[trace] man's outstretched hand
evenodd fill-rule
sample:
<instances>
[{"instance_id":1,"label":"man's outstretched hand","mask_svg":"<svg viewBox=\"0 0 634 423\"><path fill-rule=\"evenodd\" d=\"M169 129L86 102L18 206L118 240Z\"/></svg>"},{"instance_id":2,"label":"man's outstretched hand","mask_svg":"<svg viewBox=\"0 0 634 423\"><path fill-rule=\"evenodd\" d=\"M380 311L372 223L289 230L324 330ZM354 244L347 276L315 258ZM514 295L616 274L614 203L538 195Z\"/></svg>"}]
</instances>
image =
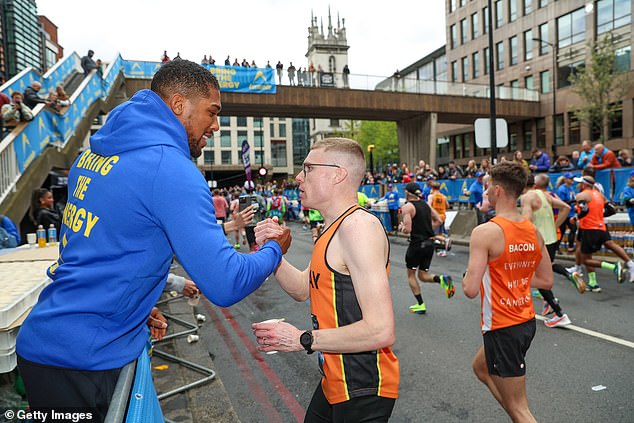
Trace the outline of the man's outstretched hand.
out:
<instances>
[{"instance_id":1,"label":"man's outstretched hand","mask_svg":"<svg viewBox=\"0 0 634 423\"><path fill-rule=\"evenodd\" d=\"M283 254L286 254L290 246L292 240L290 228L278 225L277 217L272 219L265 219L257 224L254 230L256 237L256 241L258 245L263 245L266 241L272 240L276 242L280 245Z\"/></svg>"}]
</instances>

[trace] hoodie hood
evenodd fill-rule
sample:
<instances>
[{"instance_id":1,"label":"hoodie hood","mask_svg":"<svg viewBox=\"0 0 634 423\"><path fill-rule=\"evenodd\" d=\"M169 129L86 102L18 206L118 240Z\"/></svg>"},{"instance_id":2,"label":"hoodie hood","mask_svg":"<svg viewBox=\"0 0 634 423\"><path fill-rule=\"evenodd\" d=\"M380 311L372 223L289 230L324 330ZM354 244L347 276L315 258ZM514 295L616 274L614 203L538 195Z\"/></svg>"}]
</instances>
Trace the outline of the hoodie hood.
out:
<instances>
[{"instance_id":1,"label":"hoodie hood","mask_svg":"<svg viewBox=\"0 0 634 423\"><path fill-rule=\"evenodd\" d=\"M157 94L150 90L145 89L138 92L129 100L116 107L109 115L105 124L90 140L90 147L93 152L103 156L109 156L132 150L162 145L177 148L189 159L190 151L185 128L166 104ZM138 124L143 121L143 125Z\"/></svg>"}]
</instances>

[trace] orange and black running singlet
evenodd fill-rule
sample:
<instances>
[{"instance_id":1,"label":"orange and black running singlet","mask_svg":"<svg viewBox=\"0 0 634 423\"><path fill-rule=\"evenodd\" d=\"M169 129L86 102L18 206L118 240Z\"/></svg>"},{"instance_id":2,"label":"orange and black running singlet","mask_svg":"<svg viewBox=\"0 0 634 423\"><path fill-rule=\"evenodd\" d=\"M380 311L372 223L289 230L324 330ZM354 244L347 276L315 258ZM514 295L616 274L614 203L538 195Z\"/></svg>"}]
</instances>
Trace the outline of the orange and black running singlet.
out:
<instances>
[{"instance_id":1,"label":"orange and black running singlet","mask_svg":"<svg viewBox=\"0 0 634 423\"><path fill-rule=\"evenodd\" d=\"M585 216L579 220L579 228L586 230L600 230L607 231L604 218L604 209L605 203L603 195L599 192L592 189L591 194L592 199L587 205L589 210L586 216Z\"/></svg>"},{"instance_id":2,"label":"orange and black running singlet","mask_svg":"<svg viewBox=\"0 0 634 423\"><path fill-rule=\"evenodd\" d=\"M319 364L322 375L322 387L326 398L330 404L341 403L352 398L373 395L396 399L398 395L399 377L399 361L389 346L379 350L343 354L318 352ZM316 241L312 255L310 267L310 301L313 329L327 329L345 326L361 320L362 314L356 296L351 276L334 271L327 262L326 255L329 244L344 219L356 211L370 213L357 204L346 211L327 228ZM389 275L389 260L386 264L386 271Z\"/></svg>"},{"instance_id":3,"label":"orange and black running singlet","mask_svg":"<svg viewBox=\"0 0 634 423\"><path fill-rule=\"evenodd\" d=\"M482 332L499 329L524 323L534 318L535 314L531 296L530 285L536 269L542 257L541 250L534 225L526 218L520 222L515 222L498 216L490 220L501 228L504 234L504 251L498 258L488 262L482 281L480 292L481 296L482 312L481 318Z\"/></svg>"}]
</instances>

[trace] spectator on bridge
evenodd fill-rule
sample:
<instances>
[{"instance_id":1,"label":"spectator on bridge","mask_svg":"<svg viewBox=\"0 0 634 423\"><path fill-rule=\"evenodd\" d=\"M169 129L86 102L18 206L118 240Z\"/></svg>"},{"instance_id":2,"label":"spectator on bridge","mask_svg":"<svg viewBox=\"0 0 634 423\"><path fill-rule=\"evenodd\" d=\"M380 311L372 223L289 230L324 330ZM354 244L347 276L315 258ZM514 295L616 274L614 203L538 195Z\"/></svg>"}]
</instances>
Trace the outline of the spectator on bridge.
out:
<instances>
[{"instance_id":1,"label":"spectator on bridge","mask_svg":"<svg viewBox=\"0 0 634 423\"><path fill-rule=\"evenodd\" d=\"M595 152L591 160L591 164L595 170L598 170L610 168L620 168L621 166L615 155L612 151L608 149L602 144L596 144L594 148Z\"/></svg>"},{"instance_id":2,"label":"spectator on bridge","mask_svg":"<svg viewBox=\"0 0 634 423\"><path fill-rule=\"evenodd\" d=\"M566 172L570 171L575 170L575 166L571 163L567 156L562 155L560 156L559 156L556 162L549 168L549 172Z\"/></svg>"},{"instance_id":3,"label":"spectator on bridge","mask_svg":"<svg viewBox=\"0 0 634 423\"><path fill-rule=\"evenodd\" d=\"M23 103L23 97L22 93L18 91L14 91L11 95L11 102L2 106L1 111L3 124L4 123L16 122L15 123L31 121L34 118L31 110L27 105Z\"/></svg>"},{"instance_id":4,"label":"spectator on bridge","mask_svg":"<svg viewBox=\"0 0 634 423\"><path fill-rule=\"evenodd\" d=\"M323 68L321 64L318 64L317 73L317 86L321 86L322 76L323 72L324 74Z\"/></svg>"},{"instance_id":5,"label":"spectator on bridge","mask_svg":"<svg viewBox=\"0 0 634 423\"><path fill-rule=\"evenodd\" d=\"M249 65L253 68L257 68L257 66L255 60L252 60L251 65Z\"/></svg>"},{"instance_id":6,"label":"spectator on bridge","mask_svg":"<svg viewBox=\"0 0 634 423\"><path fill-rule=\"evenodd\" d=\"M621 149L618 154L618 160L622 167L629 167L633 166L631 150L629 149Z\"/></svg>"},{"instance_id":7,"label":"spectator on bridge","mask_svg":"<svg viewBox=\"0 0 634 423\"><path fill-rule=\"evenodd\" d=\"M161 63L163 64L169 62L170 60L169 55L168 57L167 52L165 49L164 52L162 56L161 57Z\"/></svg>"},{"instance_id":8,"label":"spectator on bridge","mask_svg":"<svg viewBox=\"0 0 634 423\"><path fill-rule=\"evenodd\" d=\"M70 104L70 98L62 86L57 86L55 90L56 94L57 92L57 97L58 105L63 106L69 106Z\"/></svg>"},{"instance_id":9,"label":"spectator on bridge","mask_svg":"<svg viewBox=\"0 0 634 423\"><path fill-rule=\"evenodd\" d=\"M529 170L529 166L527 162L523 159L523 155L521 151L517 150L513 155L513 162L515 162L521 164L527 171Z\"/></svg>"},{"instance_id":10,"label":"spectator on bridge","mask_svg":"<svg viewBox=\"0 0 634 423\"><path fill-rule=\"evenodd\" d=\"M289 85L293 86L296 85L295 82L295 77L296 69L291 61L290 64L287 70L289 81Z\"/></svg>"},{"instance_id":11,"label":"spectator on bridge","mask_svg":"<svg viewBox=\"0 0 634 423\"><path fill-rule=\"evenodd\" d=\"M231 66L230 57L230 55L228 55L224 62L224 65L227 66Z\"/></svg>"},{"instance_id":12,"label":"spectator on bridge","mask_svg":"<svg viewBox=\"0 0 634 423\"><path fill-rule=\"evenodd\" d=\"M25 89L24 94L24 102L31 110L34 109L37 104L48 104L47 100L39 96L38 93L41 89L41 84L37 81L33 81L31 85Z\"/></svg>"},{"instance_id":13,"label":"spectator on bridge","mask_svg":"<svg viewBox=\"0 0 634 423\"><path fill-rule=\"evenodd\" d=\"M270 65L270 60L267 60L267 64L266 64L265 68L270 69L273 67Z\"/></svg>"},{"instance_id":14,"label":"spectator on bridge","mask_svg":"<svg viewBox=\"0 0 634 423\"><path fill-rule=\"evenodd\" d=\"M589 165L594 154L594 150L592 147L591 141L585 139L582 143L582 150L580 153L579 159L577 163L577 168L582 169Z\"/></svg>"},{"instance_id":15,"label":"spectator on bridge","mask_svg":"<svg viewBox=\"0 0 634 423\"><path fill-rule=\"evenodd\" d=\"M343 84L344 88L349 88L349 79L350 71L348 66L347 64L343 66L342 74Z\"/></svg>"},{"instance_id":16,"label":"spectator on bridge","mask_svg":"<svg viewBox=\"0 0 634 423\"><path fill-rule=\"evenodd\" d=\"M310 75L310 85L312 86L316 86L315 74L316 70L315 67L311 61L309 64L308 71Z\"/></svg>"},{"instance_id":17,"label":"spectator on bridge","mask_svg":"<svg viewBox=\"0 0 634 423\"><path fill-rule=\"evenodd\" d=\"M215 58L214 60L211 54L209 56L209 64L211 65L215 65L215 61L216 63Z\"/></svg>"},{"instance_id":18,"label":"spectator on bridge","mask_svg":"<svg viewBox=\"0 0 634 423\"><path fill-rule=\"evenodd\" d=\"M279 85L282 85L282 79L283 65L280 60L276 65L276 70L279 82Z\"/></svg>"},{"instance_id":19,"label":"spectator on bridge","mask_svg":"<svg viewBox=\"0 0 634 423\"><path fill-rule=\"evenodd\" d=\"M97 65L95 61L93 60L94 52L93 50L89 50L87 55L81 58L81 66L84 71L84 76L88 76L93 70L97 69Z\"/></svg>"},{"instance_id":20,"label":"spectator on bridge","mask_svg":"<svg viewBox=\"0 0 634 423\"><path fill-rule=\"evenodd\" d=\"M533 158L530 163L529 168L532 172L547 172L550 166L550 157L545 153L538 148L533 153Z\"/></svg>"},{"instance_id":21,"label":"spectator on bridge","mask_svg":"<svg viewBox=\"0 0 634 423\"><path fill-rule=\"evenodd\" d=\"M203 58L201 61L201 65L209 65L209 60L205 54Z\"/></svg>"},{"instance_id":22,"label":"spectator on bridge","mask_svg":"<svg viewBox=\"0 0 634 423\"><path fill-rule=\"evenodd\" d=\"M0 92L0 108L5 105L11 103L11 99L5 94Z\"/></svg>"},{"instance_id":23,"label":"spectator on bridge","mask_svg":"<svg viewBox=\"0 0 634 423\"><path fill-rule=\"evenodd\" d=\"M394 72L393 77L393 87L394 91L398 91L400 82L401 78L401 74L399 70L398 69Z\"/></svg>"},{"instance_id":24,"label":"spectator on bridge","mask_svg":"<svg viewBox=\"0 0 634 423\"><path fill-rule=\"evenodd\" d=\"M249 68L250 66L248 62L244 57L243 60L241 64L242 67Z\"/></svg>"},{"instance_id":25,"label":"spectator on bridge","mask_svg":"<svg viewBox=\"0 0 634 423\"><path fill-rule=\"evenodd\" d=\"M475 160L469 160L466 168L464 171L464 177L469 178L473 178L478 171L478 169Z\"/></svg>"},{"instance_id":26,"label":"spectator on bridge","mask_svg":"<svg viewBox=\"0 0 634 423\"><path fill-rule=\"evenodd\" d=\"M463 178L463 172L462 168L458 165L456 164L454 160L450 160L448 163L447 168L447 175L448 179L453 179L451 180L459 179Z\"/></svg>"},{"instance_id":27,"label":"spectator on bridge","mask_svg":"<svg viewBox=\"0 0 634 423\"><path fill-rule=\"evenodd\" d=\"M238 62L237 57L236 57L232 65L232 66L236 67L240 67L240 63Z\"/></svg>"}]
</instances>

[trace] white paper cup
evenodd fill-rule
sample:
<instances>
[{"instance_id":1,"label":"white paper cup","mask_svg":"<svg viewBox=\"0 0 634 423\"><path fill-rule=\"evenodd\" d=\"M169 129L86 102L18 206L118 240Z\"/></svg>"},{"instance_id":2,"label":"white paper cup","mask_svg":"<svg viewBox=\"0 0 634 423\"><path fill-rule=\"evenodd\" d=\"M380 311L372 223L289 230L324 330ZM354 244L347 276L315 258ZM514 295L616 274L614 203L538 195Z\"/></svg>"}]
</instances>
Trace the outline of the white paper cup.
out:
<instances>
[{"instance_id":1,"label":"white paper cup","mask_svg":"<svg viewBox=\"0 0 634 423\"><path fill-rule=\"evenodd\" d=\"M193 306L197 306L199 302L200 295L196 295L196 296L189 298L187 302L188 302L189 305Z\"/></svg>"},{"instance_id":2,"label":"white paper cup","mask_svg":"<svg viewBox=\"0 0 634 423\"><path fill-rule=\"evenodd\" d=\"M206 316L202 314L198 314L194 317L196 317L196 320L200 323L202 323L206 321Z\"/></svg>"},{"instance_id":3,"label":"white paper cup","mask_svg":"<svg viewBox=\"0 0 634 423\"><path fill-rule=\"evenodd\" d=\"M272 318L274 319L269 319L264 321L258 322L261 323L277 323L285 321L285 318ZM265 353L269 355L276 354L279 352L274 350L275 351L269 351Z\"/></svg>"},{"instance_id":4,"label":"white paper cup","mask_svg":"<svg viewBox=\"0 0 634 423\"><path fill-rule=\"evenodd\" d=\"M28 244L32 247L34 247L37 241L37 237L36 233L28 233L27 236L27 240Z\"/></svg>"},{"instance_id":5,"label":"white paper cup","mask_svg":"<svg viewBox=\"0 0 634 423\"><path fill-rule=\"evenodd\" d=\"M193 343L198 341L199 339L199 335L191 334L189 336L188 334L187 341L189 343Z\"/></svg>"}]
</instances>

